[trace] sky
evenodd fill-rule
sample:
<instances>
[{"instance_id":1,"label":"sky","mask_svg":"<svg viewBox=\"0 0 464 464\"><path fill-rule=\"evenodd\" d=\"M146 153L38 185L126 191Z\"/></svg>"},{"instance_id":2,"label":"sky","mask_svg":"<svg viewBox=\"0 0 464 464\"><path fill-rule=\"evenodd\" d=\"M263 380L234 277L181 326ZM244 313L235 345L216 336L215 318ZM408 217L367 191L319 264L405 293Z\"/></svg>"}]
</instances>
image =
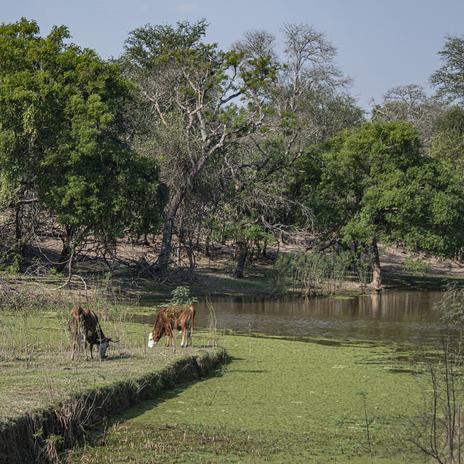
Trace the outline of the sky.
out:
<instances>
[{"instance_id":1,"label":"sky","mask_svg":"<svg viewBox=\"0 0 464 464\"><path fill-rule=\"evenodd\" d=\"M116 57L121 53L125 39L130 31L145 24L173 24L178 21L205 19L210 23L207 40L218 43L222 47L227 48L249 30L267 30L278 36L284 23L307 23L325 35L338 50L337 63L343 72L353 79L352 93L365 109L369 109L372 98L379 103L384 93L393 86L415 83L427 87L430 74L441 65L438 53L442 48L447 35L464 35L464 0L173 0L169 1L153 0L0 0L0 22L14 22L23 16L38 21L42 33L46 34L53 25L65 25L69 27L74 42L82 46L93 48L103 57Z\"/></svg>"}]
</instances>

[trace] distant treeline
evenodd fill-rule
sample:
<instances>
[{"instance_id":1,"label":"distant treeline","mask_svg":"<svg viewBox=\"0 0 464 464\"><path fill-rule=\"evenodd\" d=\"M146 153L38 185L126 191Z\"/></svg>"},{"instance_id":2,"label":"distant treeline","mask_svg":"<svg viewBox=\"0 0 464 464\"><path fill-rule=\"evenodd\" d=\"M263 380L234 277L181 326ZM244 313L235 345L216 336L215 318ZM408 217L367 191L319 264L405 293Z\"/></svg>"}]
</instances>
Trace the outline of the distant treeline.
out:
<instances>
[{"instance_id":1,"label":"distant treeline","mask_svg":"<svg viewBox=\"0 0 464 464\"><path fill-rule=\"evenodd\" d=\"M279 39L264 31L248 32L227 51L206 40L206 22L143 26L129 33L121 57L104 61L95 51L72 44L67 27L56 27L44 38L36 22L24 19L0 27L0 265L24 270L29 251L51 237L62 241L61 257L54 263L58 269L72 269L84 249L92 242L96 256L115 258L117 239L123 238L152 246L158 236L157 259L143 267L151 275L165 275L173 264L173 237L188 258L190 267L195 267L195 249L208 254L212 243L233 244L236 258L235 276L242 277L251 252L264 254L269 242L298 236L312 253L344 249L370 256L374 287L382 285L377 243L395 243L406 248L461 260L464 240L464 37L448 37L441 53L442 66L430 77L437 93L430 97L416 84L388 90L382 102L374 105L369 119L350 94L350 81L335 65L336 51L324 35L308 25L286 25Z\"/></svg>"}]
</instances>

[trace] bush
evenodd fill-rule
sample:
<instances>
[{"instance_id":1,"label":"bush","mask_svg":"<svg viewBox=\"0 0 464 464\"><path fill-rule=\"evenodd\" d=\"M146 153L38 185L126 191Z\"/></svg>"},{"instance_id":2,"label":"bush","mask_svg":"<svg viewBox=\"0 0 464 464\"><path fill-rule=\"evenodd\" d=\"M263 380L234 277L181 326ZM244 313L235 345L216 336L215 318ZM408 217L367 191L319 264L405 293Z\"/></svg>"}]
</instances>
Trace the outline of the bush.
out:
<instances>
[{"instance_id":1,"label":"bush","mask_svg":"<svg viewBox=\"0 0 464 464\"><path fill-rule=\"evenodd\" d=\"M423 260L407 257L404 261L403 266L404 270L416 274L424 274L428 271L427 263Z\"/></svg>"},{"instance_id":2,"label":"bush","mask_svg":"<svg viewBox=\"0 0 464 464\"><path fill-rule=\"evenodd\" d=\"M453 328L464 329L464 289L458 288L454 285L449 285L443 295L440 301L435 305L435 309L440 312L440 318L443 323Z\"/></svg>"},{"instance_id":3,"label":"bush","mask_svg":"<svg viewBox=\"0 0 464 464\"><path fill-rule=\"evenodd\" d=\"M276 289L281 292L289 286L307 296L311 296L321 294L329 294L333 293L340 287L343 280L345 280L354 267L357 269L358 265L356 264L358 260L351 252L346 251L339 253L321 253L309 252L302 254L293 253L281 254L278 257L274 265L276 272Z\"/></svg>"},{"instance_id":4,"label":"bush","mask_svg":"<svg viewBox=\"0 0 464 464\"><path fill-rule=\"evenodd\" d=\"M189 287L185 286L177 286L171 293L172 297L171 298L170 303L174 305L189 305L198 302L198 299L195 297L190 295L190 291Z\"/></svg>"}]
</instances>

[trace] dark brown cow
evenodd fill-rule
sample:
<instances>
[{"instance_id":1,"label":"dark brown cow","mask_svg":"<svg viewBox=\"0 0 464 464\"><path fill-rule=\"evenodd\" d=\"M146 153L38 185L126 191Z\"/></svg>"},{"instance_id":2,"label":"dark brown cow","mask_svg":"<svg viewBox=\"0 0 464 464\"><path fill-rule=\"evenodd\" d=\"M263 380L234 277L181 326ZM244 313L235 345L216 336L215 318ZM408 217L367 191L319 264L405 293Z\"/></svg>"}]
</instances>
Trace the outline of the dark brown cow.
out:
<instances>
[{"instance_id":1,"label":"dark brown cow","mask_svg":"<svg viewBox=\"0 0 464 464\"><path fill-rule=\"evenodd\" d=\"M188 340L192 338L195 314L195 309L193 305L180 305L178 306L171 306L161 308L157 316L154 328L149 335L148 346L150 348L154 347L163 335L166 336L166 346L175 346L174 330L178 330L182 332L182 336L181 347L188 347Z\"/></svg>"},{"instance_id":2,"label":"dark brown cow","mask_svg":"<svg viewBox=\"0 0 464 464\"><path fill-rule=\"evenodd\" d=\"M72 343L72 359L75 360L75 355L80 353L83 345L87 355L87 348L90 347L90 356L93 360L93 346L96 345L99 347L100 360L106 358L106 351L111 340L111 339L105 336L100 325L97 315L92 311L88 309L84 309L79 306L72 309L70 314L71 318L69 325Z\"/></svg>"}]
</instances>

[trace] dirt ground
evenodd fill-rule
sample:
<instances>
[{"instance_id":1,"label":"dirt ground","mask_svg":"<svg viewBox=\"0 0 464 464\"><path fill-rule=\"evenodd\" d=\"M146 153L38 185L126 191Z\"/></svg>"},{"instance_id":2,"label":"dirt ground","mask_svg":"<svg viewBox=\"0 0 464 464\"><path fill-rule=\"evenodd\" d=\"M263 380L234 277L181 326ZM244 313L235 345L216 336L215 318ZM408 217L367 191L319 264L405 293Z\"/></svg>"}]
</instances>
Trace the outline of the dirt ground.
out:
<instances>
[{"instance_id":1,"label":"dirt ground","mask_svg":"<svg viewBox=\"0 0 464 464\"><path fill-rule=\"evenodd\" d=\"M120 239L113 255L109 254L103 258L96 247L91 244L79 255L71 282L63 290L73 299L88 299L88 292L102 291L119 301L153 301L166 299L177 285L188 285L195 295L271 295L275 293L275 284L273 268L273 260L278 252L284 253L302 251L303 247L298 244L276 244L268 248L266 258L253 259L246 269L245 278L239 279L233 277L234 261L234 248L232 244L211 246L210 257L198 251L195 252L195 270L189 269L189 260L184 252L178 253L177 242L173 243L172 273L168 276L162 279L144 272L155 261L160 244L158 240L148 246L130 243ZM443 288L451 281L464 284L464 265L448 260L417 254L406 253L402 248L381 246L380 251L385 287L390 288L407 288L434 289ZM59 259L61 247L60 241L49 239L31 247L26 272L14 274L4 272L0 274L0 281L15 287L27 285L39 292L57 292L66 280L66 275L56 273L55 266ZM340 292L360 292L367 291L355 279L344 282ZM421 262L422 271L414 271L406 267L407 261Z\"/></svg>"}]
</instances>

